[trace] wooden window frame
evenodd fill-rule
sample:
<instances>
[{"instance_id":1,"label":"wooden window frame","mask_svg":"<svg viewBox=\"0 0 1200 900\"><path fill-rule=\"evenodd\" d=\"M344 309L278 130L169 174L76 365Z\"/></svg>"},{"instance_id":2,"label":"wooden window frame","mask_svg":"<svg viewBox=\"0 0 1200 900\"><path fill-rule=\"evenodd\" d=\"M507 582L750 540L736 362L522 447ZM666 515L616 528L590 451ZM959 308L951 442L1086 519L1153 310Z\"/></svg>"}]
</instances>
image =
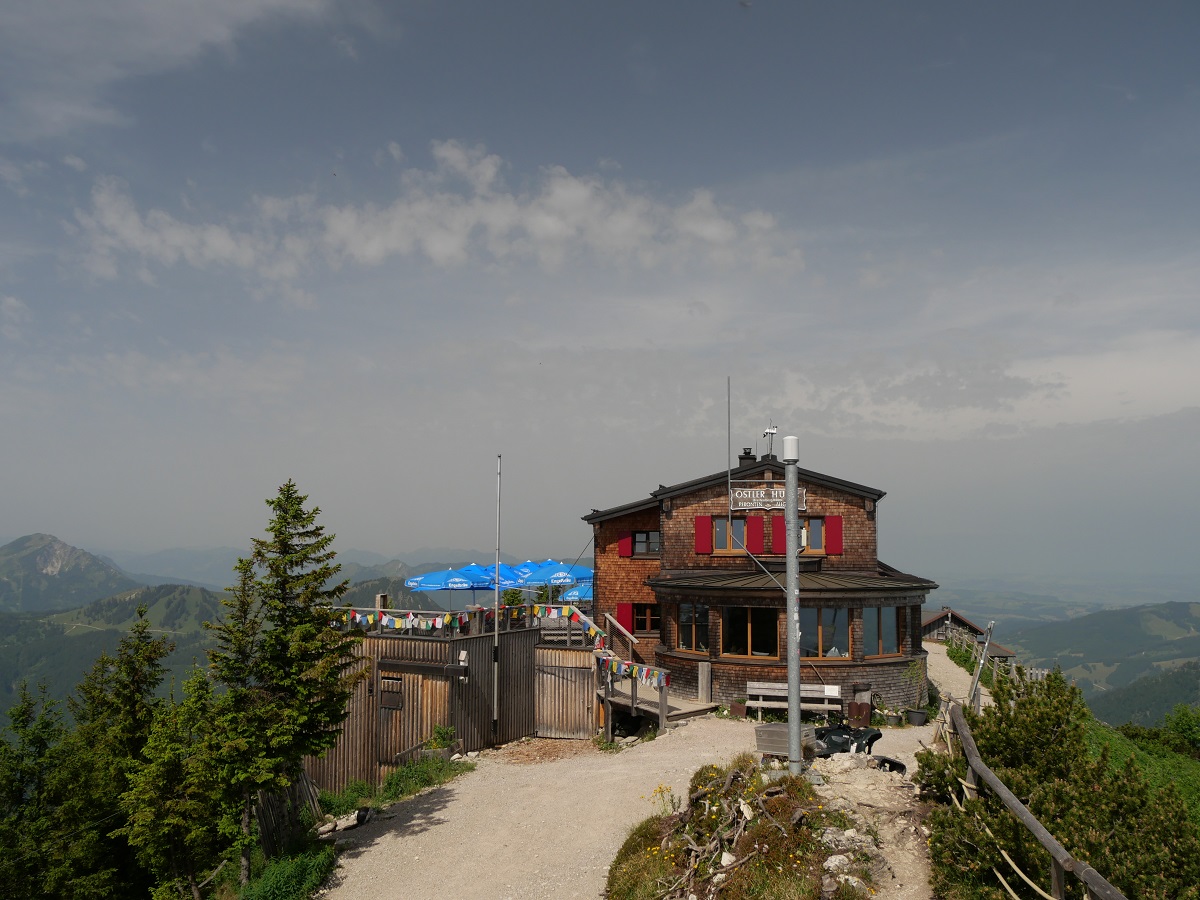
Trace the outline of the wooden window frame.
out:
<instances>
[{"instance_id":1,"label":"wooden window frame","mask_svg":"<svg viewBox=\"0 0 1200 900\"><path fill-rule=\"evenodd\" d=\"M779 639L779 624L778 609L748 606L737 607L722 607L721 615L720 656L724 658L765 660L780 660ZM774 652L766 655L757 654L753 652L754 643L753 636L753 612L756 610L768 611L774 615ZM735 610L743 610L747 611L745 636L747 652L743 654L729 652L725 651L728 625L728 615Z\"/></svg>"},{"instance_id":2,"label":"wooden window frame","mask_svg":"<svg viewBox=\"0 0 1200 900\"><path fill-rule=\"evenodd\" d=\"M728 556L734 555L743 556L747 554L746 542L747 532L747 516L712 516L712 554ZM718 522L728 523L727 546L719 546L717 542ZM741 546L735 546L736 523L741 522Z\"/></svg>"},{"instance_id":3,"label":"wooden window frame","mask_svg":"<svg viewBox=\"0 0 1200 900\"><path fill-rule=\"evenodd\" d=\"M903 626L901 622L902 616L907 618L907 607L888 607L866 608L862 610L864 621L863 631L864 637L864 659L870 659L891 658L903 656ZM866 635L865 617L872 614L877 615L878 629L875 653L865 652L871 648L865 647ZM896 651L883 652L884 620L884 611L890 611L895 637Z\"/></svg>"},{"instance_id":4,"label":"wooden window frame","mask_svg":"<svg viewBox=\"0 0 1200 900\"><path fill-rule=\"evenodd\" d=\"M652 603L633 603L633 628L629 630L633 633L661 633L661 607L656 601ZM645 616L645 622L642 621Z\"/></svg>"},{"instance_id":5,"label":"wooden window frame","mask_svg":"<svg viewBox=\"0 0 1200 900\"><path fill-rule=\"evenodd\" d=\"M801 607L801 615L811 610L816 612L817 628L816 655L802 655L801 658L807 661L818 660L830 660L849 661L853 659L854 642L853 637L853 630L850 626L850 615L854 608L838 606L830 607ZM838 656L825 656L825 617L823 613L827 610L833 610L835 617L839 613L846 613L845 631L847 640L847 645Z\"/></svg>"},{"instance_id":6,"label":"wooden window frame","mask_svg":"<svg viewBox=\"0 0 1200 900\"><path fill-rule=\"evenodd\" d=\"M660 530L634 530L632 533L632 546L631 555L635 557L660 557L662 552L662 538ZM650 540L650 535L656 535L656 548L652 550L648 549L639 550L639 543L649 546Z\"/></svg>"},{"instance_id":7,"label":"wooden window frame","mask_svg":"<svg viewBox=\"0 0 1200 900\"><path fill-rule=\"evenodd\" d=\"M709 625L709 607L707 603L689 602L679 602L677 609L675 648L680 651L707 655L710 651L711 641L711 635ZM685 607L692 607L692 623L689 627L691 632L690 637L691 646L684 646L682 639L684 633L684 629L682 612ZM705 624L706 646L702 648L695 647L696 642L696 623L701 617L696 613L703 609L703 620Z\"/></svg>"}]
</instances>

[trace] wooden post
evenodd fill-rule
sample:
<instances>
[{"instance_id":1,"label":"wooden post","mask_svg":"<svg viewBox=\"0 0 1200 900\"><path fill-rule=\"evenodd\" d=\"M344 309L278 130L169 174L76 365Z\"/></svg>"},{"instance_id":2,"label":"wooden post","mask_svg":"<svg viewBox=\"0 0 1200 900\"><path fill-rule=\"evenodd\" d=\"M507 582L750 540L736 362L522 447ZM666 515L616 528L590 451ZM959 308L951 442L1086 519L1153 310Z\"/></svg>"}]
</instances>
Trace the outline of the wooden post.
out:
<instances>
[{"instance_id":1,"label":"wooden post","mask_svg":"<svg viewBox=\"0 0 1200 900\"><path fill-rule=\"evenodd\" d=\"M1052 855L1051 860L1051 893L1055 900L1065 900L1066 896L1065 881L1065 871L1063 865L1056 859Z\"/></svg>"},{"instance_id":2,"label":"wooden post","mask_svg":"<svg viewBox=\"0 0 1200 900\"><path fill-rule=\"evenodd\" d=\"M976 799L978 796L979 777L974 768L968 765L966 776L967 787L966 788L967 799Z\"/></svg>"},{"instance_id":3,"label":"wooden post","mask_svg":"<svg viewBox=\"0 0 1200 900\"><path fill-rule=\"evenodd\" d=\"M611 743L613 739L613 722L611 697L612 691L612 673L606 668L604 674L604 703L605 725L605 741Z\"/></svg>"},{"instance_id":4,"label":"wooden post","mask_svg":"<svg viewBox=\"0 0 1200 900\"><path fill-rule=\"evenodd\" d=\"M667 720L669 707L667 698L668 694L665 683L659 690L659 720L658 729L660 733L666 731L667 727Z\"/></svg>"},{"instance_id":5,"label":"wooden post","mask_svg":"<svg viewBox=\"0 0 1200 900\"><path fill-rule=\"evenodd\" d=\"M637 715L637 678L630 678L631 702L630 710L632 715Z\"/></svg>"}]
</instances>

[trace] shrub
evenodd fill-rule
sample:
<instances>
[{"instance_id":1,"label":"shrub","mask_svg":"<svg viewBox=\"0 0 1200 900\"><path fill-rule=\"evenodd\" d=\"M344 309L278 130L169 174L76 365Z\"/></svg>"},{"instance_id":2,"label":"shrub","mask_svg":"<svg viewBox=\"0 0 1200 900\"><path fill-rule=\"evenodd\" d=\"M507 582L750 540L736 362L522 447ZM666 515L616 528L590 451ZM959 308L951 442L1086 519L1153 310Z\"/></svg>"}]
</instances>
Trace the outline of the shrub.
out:
<instances>
[{"instance_id":1,"label":"shrub","mask_svg":"<svg viewBox=\"0 0 1200 900\"><path fill-rule=\"evenodd\" d=\"M448 760L433 757L420 759L395 769L386 777L378 798L379 803L389 803L417 793L425 788L443 784L460 775L474 770L476 764L462 760Z\"/></svg>"},{"instance_id":2,"label":"shrub","mask_svg":"<svg viewBox=\"0 0 1200 900\"><path fill-rule=\"evenodd\" d=\"M982 759L1074 857L1095 867L1127 896L1153 900L1200 898L1200 834L1174 787L1155 791L1131 758L1116 763L1104 747L1094 756L1086 744L1091 718L1080 693L1056 671L1041 683L997 677L993 693L994 705L967 717ZM989 898L1005 896L990 869L1008 869L999 852L1005 850L1019 869L1043 885L1050 884L1050 856L989 790L976 799L964 802L964 814L945 806L932 813L930 850L934 889L948 896ZM964 764L922 751L918 776L924 793L941 800L957 792L957 778L965 774ZM1070 898L1082 897L1080 882L1068 877Z\"/></svg>"},{"instance_id":3,"label":"shrub","mask_svg":"<svg viewBox=\"0 0 1200 900\"><path fill-rule=\"evenodd\" d=\"M695 895L715 896L713 881L723 852L731 852L739 863L724 870L718 895L730 898L757 898L761 900L815 900L822 896L819 872L828 851L817 836L824 827L848 827L841 814L824 812L807 780L786 775L770 787L764 785L758 765L750 754L742 754L726 766L708 765L697 770L690 779L687 801L676 803L670 789L662 786L646 799L657 806L657 813L640 822L631 832L610 866L606 895L611 900L640 900L665 896L687 884ZM748 821L738 812L745 802L756 814ZM836 897L857 896L843 885ZM789 830L781 824L795 821L797 825Z\"/></svg>"},{"instance_id":4,"label":"shrub","mask_svg":"<svg viewBox=\"0 0 1200 900\"><path fill-rule=\"evenodd\" d=\"M304 900L317 890L332 871L336 862L336 855L333 847L327 847L312 850L293 856L280 858L269 863L260 877L241 892L241 900Z\"/></svg>"},{"instance_id":5,"label":"shrub","mask_svg":"<svg viewBox=\"0 0 1200 900\"><path fill-rule=\"evenodd\" d=\"M455 731L454 727L441 724L437 724L433 728L431 736L426 742L425 746L430 749L442 749L451 747L455 739Z\"/></svg>"},{"instance_id":6,"label":"shrub","mask_svg":"<svg viewBox=\"0 0 1200 900\"><path fill-rule=\"evenodd\" d=\"M318 796L320 806L323 813L339 817L368 804L374 795L374 791L366 782L359 780L351 780L341 792L335 793L322 790Z\"/></svg>"}]
</instances>

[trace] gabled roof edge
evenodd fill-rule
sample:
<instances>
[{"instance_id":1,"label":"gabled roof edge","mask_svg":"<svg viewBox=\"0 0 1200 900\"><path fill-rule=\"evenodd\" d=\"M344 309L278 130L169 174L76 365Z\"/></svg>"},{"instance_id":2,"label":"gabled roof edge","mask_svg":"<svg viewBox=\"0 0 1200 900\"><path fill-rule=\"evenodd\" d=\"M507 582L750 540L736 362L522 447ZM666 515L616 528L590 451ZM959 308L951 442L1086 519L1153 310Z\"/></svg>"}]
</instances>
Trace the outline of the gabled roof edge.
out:
<instances>
[{"instance_id":1,"label":"gabled roof edge","mask_svg":"<svg viewBox=\"0 0 1200 900\"><path fill-rule=\"evenodd\" d=\"M584 522L593 523L655 506L660 500L685 494L707 486L718 484L730 477L737 479L752 478L768 470L781 475L784 471L784 464L776 459L760 459L754 463L673 485L660 487L651 493L649 500L637 501L603 510L594 510L591 514L582 517ZM797 472L799 480L843 491L877 501L887 495L885 491L798 467Z\"/></svg>"}]
</instances>

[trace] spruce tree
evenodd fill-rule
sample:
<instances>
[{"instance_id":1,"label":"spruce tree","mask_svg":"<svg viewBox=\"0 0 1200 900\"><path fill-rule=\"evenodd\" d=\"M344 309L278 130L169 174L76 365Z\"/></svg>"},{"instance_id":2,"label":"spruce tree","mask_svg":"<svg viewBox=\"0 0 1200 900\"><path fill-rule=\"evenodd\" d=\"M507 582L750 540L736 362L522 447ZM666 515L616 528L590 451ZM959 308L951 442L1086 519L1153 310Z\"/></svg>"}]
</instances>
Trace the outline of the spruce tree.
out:
<instances>
[{"instance_id":1,"label":"spruce tree","mask_svg":"<svg viewBox=\"0 0 1200 900\"><path fill-rule=\"evenodd\" d=\"M119 799L128 823L116 832L134 846L138 859L156 876L160 893L168 896L186 891L195 900L202 900L201 888L215 869L225 846L218 833L221 791L216 780L219 773L213 759L216 742L212 739L213 696L206 672L197 669L185 684L182 703L169 702L158 706L140 761L129 776L129 788Z\"/></svg>"},{"instance_id":2,"label":"spruce tree","mask_svg":"<svg viewBox=\"0 0 1200 900\"><path fill-rule=\"evenodd\" d=\"M238 583L229 589L223 602L227 615L218 623L204 623L214 634L216 645L208 654L214 679L226 689L224 693L213 698L212 734L215 742L213 760L224 797L221 831L232 840L240 859L239 881L243 886L249 882L251 854L254 845L253 814L259 790L278 791L288 786L288 761L280 751L280 735L274 724L284 718L275 707L275 695L263 672L262 637L265 626L263 606L258 597L252 561L243 558L237 565Z\"/></svg>"},{"instance_id":3,"label":"spruce tree","mask_svg":"<svg viewBox=\"0 0 1200 900\"><path fill-rule=\"evenodd\" d=\"M359 675L354 650L361 638L331 629L332 607L345 592L349 581L333 581L340 569L331 546L334 538L316 521L320 509L305 510L306 498L290 479L267 504L273 512L265 539L254 539L252 554L237 564L238 582L223 600L227 614L221 623L206 623L217 639L210 660L214 677L226 690L215 700L213 730L220 743L215 755L226 794L222 829L234 838L240 852L242 885L248 881L252 832L252 814L259 791L280 791L300 777L304 756L321 753L336 742L347 713L347 703Z\"/></svg>"},{"instance_id":4,"label":"spruce tree","mask_svg":"<svg viewBox=\"0 0 1200 900\"><path fill-rule=\"evenodd\" d=\"M276 725L281 737L278 749L287 762L289 777L300 775L304 756L319 754L336 744L347 713L347 705L358 676L354 650L362 637L331 629L332 608L349 587L349 580L333 581L341 569L332 546L334 536L316 522L320 508L304 509L307 496L301 494L291 479L278 489L277 496L266 501L273 514L266 530L269 538L254 540L251 559L256 572L256 588L268 627L261 635L259 669L264 684L274 696L280 717Z\"/></svg>"},{"instance_id":5,"label":"spruce tree","mask_svg":"<svg viewBox=\"0 0 1200 900\"><path fill-rule=\"evenodd\" d=\"M66 732L57 704L48 698L45 685L41 685L35 697L23 681L19 686L18 703L8 711L9 726L0 733L0 896L33 898L47 896L43 888L45 847L53 840L53 814L56 802L52 788L52 775L64 762L62 745Z\"/></svg>"},{"instance_id":6,"label":"spruce tree","mask_svg":"<svg viewBox=\"0 0 1200 900\"><path fill-rule=\"evenodd\" d=\"M67 702L77 725L64 742L65 764L53 773L51 788L58 799L53 818L57 838L47 849L47 894L63 898L107 898L117 896L145 896L154 881L152 875L138 860L121 830L127 823L118 798L129 788L129 778L139 764L158 708L164 701L155 694L165 678L164 659L175 646L168 638L152 636L144 605L128 635L119 642L116 656L101 655Z\"/></svg>"}]
</instances>

